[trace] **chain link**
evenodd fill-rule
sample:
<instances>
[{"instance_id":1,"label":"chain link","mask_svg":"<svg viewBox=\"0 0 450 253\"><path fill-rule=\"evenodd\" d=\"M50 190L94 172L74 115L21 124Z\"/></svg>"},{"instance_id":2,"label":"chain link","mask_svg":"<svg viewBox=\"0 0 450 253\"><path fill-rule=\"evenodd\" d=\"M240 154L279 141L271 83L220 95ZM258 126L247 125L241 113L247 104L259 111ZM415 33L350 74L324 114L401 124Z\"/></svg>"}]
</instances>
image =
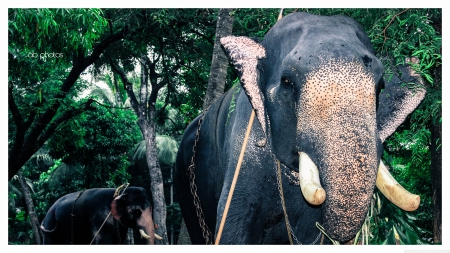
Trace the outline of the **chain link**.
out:
<instances>
[{"instance_id":1,"label":"chain link","mask_svg":"<svg viewBox=\"0 0 450 253\"><path fill-rule=\"evenodd\" d=\"M212 245L211 232L206 224L204 215L201 207L200 200L197 194L197 187L195 183L195 171L196 167L195 164L195 160L197 149L197 145L199 140L199 136L202 123L205 114L205 112L199 121L193 148L193 153L190 166L189 165L188 170L190 181L190 188L193 199L194 205L196 209L196 213L199 220L199 224L202 230L203 237L204 237L207 245Z\"/></svg>"},{"instance_id":2,"label":"chain link","mask_svg":"<svg viewBox=\"0 0 450 253\"><path fill-rule=\"evenodd\" d=\"M82 194L83 194L84 190L80 192L79 193L73 204L71 214L71 245L73 245L74 239L74 224L73 226L74 220L74 216L75 218L74 211L75 205L78 200Z\"/></svg>"}]
</instances>

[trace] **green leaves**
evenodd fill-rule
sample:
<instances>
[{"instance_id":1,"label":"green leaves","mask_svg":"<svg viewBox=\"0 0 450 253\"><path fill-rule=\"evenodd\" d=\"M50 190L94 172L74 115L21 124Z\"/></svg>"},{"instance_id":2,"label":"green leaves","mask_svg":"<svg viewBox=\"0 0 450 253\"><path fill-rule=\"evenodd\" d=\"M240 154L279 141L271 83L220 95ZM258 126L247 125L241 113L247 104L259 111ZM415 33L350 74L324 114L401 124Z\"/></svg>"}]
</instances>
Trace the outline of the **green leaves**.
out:
<instances>
[{"instance_id":1,"label":"green leaves","mask_svg":"<svg viewBox=\"0 0 450 253\"><path fill-rule=\"evenodd\" d=\"M423 239L424 238L430 238L432 232L419 228L415 223L419 220L413 214L402 211L388 200L377 190L376 191L372 200L372 207L369 211L368 218L364 224L370 224L369 242L365 244L400 245L407 245L430 244L430 242Z\"/></svg>"},{"instance_id":2,"label":"green leaves","mask_svg":"<svg viewBox=\"0 0 450 253\"><path fill-rule=\"evenodd\" d=\"M98 42L101 36L104 32L108 24L106 20L101 9L43 9L9 9L9 40L12 45L20 50L30 51L42 56L46 53L52 53L61 54L60 60L66 63L70 61L73 54L79 50L86 56L92 49L94 44ZM44 60L56 60L48 57L40 57Z\"/></svg>"}]
</instances>

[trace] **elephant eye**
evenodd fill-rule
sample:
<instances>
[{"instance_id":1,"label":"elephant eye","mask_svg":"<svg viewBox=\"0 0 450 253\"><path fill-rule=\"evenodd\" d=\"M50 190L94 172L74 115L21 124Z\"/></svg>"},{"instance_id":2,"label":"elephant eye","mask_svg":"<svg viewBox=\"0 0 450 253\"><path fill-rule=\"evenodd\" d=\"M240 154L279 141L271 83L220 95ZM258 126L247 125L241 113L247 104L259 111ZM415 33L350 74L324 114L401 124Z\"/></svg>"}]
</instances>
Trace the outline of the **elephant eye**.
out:
<instances>
[{"instance_id":1,"label":"elephant eye","mask_svg":"<svg viewBox=\"0 0 450 253\"><path fill-rule=\"evenodd\" d=\"M138 218L142 213L143 212L139 209L134 210L132 211L133 215L137 216Z\"/></svg>"},{"instance_id":2,"label":"elephant eye","mask_svg":"<svg viewBox=\"0 0 450 253\"><path fill-rule=\"evenodd\" d=\"M281 86L287 89L293 88L293 84L294 85L292 81L287 77L282 77L281 80Z\"/></svg>"}]
</instances>

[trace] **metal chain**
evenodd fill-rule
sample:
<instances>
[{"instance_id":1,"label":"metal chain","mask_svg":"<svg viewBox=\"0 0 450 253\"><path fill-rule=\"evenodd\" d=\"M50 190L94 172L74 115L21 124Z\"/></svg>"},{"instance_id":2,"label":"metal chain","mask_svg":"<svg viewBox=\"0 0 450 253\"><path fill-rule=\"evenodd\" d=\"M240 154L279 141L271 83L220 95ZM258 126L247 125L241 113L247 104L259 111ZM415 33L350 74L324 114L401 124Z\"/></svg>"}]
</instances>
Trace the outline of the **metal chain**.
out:
<instances>
[{"instance_id":1,"label":"metal chain","mask_svg":"<svg viewBox=\"0 0 450 253\"><path fill-rule=\"evenodd\" d=\"M84 190L80 192L74 202L72 207L71 216L71 245L73 245L74 237L74 225L73 227L74 219L74 211L75 205L77 201L83 193L86 190Z\"/></svg>"},{"instance_id":2,"label":"metal chain","mask_svg":"<svg viewBox=\"0 0 450 253\"><path fill-rule=\"evenodd\" d=\"M280 162L277 158L276 160L277 168L277 184L279 192L279 195L281 199L283 211L284 212L286 227L287 227L288 235L290 242L291 246L293 243L292 239L296 240L295 241L298 245L302 245L302 243L296 238L289 222L288 214L287 213L284 199L284 195L282 187L282 182L281 173ZM314 245L319 240L321 233L320 231L318 235L316 238L310 245Z\"/></svg>"},{"instance_id":3,"label":"metal chain","mask_svg":"<svg viewBox=\"0 0 450 253\"><path fill-rule=\"evenodd\" d=\"M191 159L191 163L188 169L190 181L190 189L193 196L194 205L196 209L197 216L199 220L199 224L202 230L203 237L204 237L207 245L212 245L211 233L208 227L205 222L205 218L201 207L200 200L197 194L197 187L195 183L195 171L196 167L195 164L195 160L197 149L197 145L199 140L199 136L202 122L205 115L205 112L199 121L193 148L193 154Z\"/></svg>"},{"instance_id":4,"label":"metal chain","mask_svg":"<svg viewBox=\"0 0 450 253\"><path fill-rule=\"evenodd\" d=\"M282 182L281 173L280 162L277 158L276 162L277 164L277 184L279 192L279 195L281 199L283 211L284 213L286 226L287 228L289 240L291 245L293 245L293 240L291 239L294 239L298 245L302 245L301 244L298 240L294 234L292 230L289 222L288 217L286 210L284 198L284 194L282 188Z\"/></svg>"}]
</instances>

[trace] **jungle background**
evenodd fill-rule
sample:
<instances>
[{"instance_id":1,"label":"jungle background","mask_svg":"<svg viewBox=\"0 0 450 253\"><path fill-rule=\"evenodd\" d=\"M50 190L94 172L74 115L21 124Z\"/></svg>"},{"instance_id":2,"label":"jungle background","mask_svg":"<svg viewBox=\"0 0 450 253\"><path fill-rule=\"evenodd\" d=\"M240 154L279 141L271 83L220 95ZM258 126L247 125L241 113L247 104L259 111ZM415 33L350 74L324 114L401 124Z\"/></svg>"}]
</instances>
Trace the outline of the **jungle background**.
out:
<instances>
[{"instance_id":1,"label":"jungle background","mask_svg":"<svg viewBox=\"0 0 450 253\"><path fill-rule=\"evenodd\" d=\"M39 226L50 206L63 195L80 190L97 187L117 187L127 182L134 186L142 186L153 199L155 221L162 225L158 233L165 236L161 244L189 243L188 238L179 238L182 220L176 194L173 190L171 176L179 143L186 127L213 99L237 83L237 74L227 63L217 66L225 74L213 80L213 74L220 71L211 66L220 58L220 51L213 50L217 37L229 33L262 39L277 20L281 9L190 9L8 9L8 244L41 244L42 236ZM324 15L349 15L361 24L371 40L379 58L383 59L386 71L385 78L390 78L394 73L393 67L412 55L420 59L420 64L412 66L423 78L427 91L425 99L406 121L385 143L383 158L394 176L407 190L421 196L421 205L415 212L405 212L394 206L376 191L365 223L355 243L366 244L440 244L442 240L442 192L441 188L442 158L442 83L441 79L442 47L442 9L315 9L289 8L283 10L283 15L298 11ZM127 243L141 244L140 238L136 236Z\"/></svg>"}]
</instances>

